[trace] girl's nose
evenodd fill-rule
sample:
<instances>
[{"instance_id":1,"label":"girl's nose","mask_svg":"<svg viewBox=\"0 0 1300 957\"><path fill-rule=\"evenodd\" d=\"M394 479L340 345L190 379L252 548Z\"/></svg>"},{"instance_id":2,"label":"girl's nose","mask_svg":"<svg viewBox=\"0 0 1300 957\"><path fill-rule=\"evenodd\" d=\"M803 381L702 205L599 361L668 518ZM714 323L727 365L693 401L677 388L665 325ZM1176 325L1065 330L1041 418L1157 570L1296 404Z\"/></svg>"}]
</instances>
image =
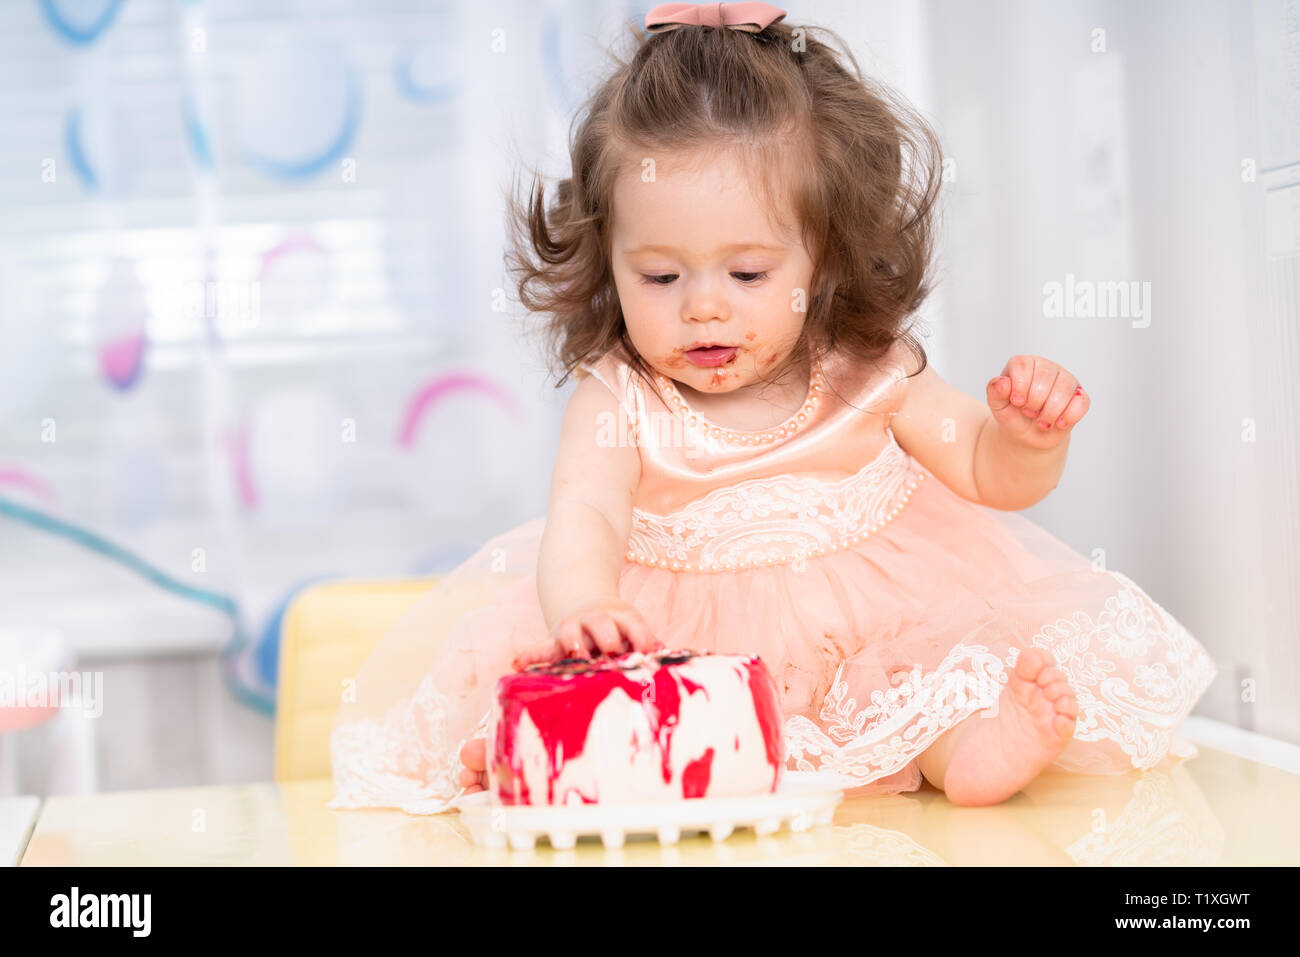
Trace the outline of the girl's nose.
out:
<instances>
[{"instance_id":1,"label":"girl's nose","mask_svg":"<svg viewBox=\"0 0 1300 957\"><path fill-rule=\"evenodd\" d=\"M730 316L730 309L725 297L721 281L710 273L702 272L693 276L687 289L683 309L684 318L695 323L705 323L713 321L726 321Z\"/></svg>"}]
</instances>

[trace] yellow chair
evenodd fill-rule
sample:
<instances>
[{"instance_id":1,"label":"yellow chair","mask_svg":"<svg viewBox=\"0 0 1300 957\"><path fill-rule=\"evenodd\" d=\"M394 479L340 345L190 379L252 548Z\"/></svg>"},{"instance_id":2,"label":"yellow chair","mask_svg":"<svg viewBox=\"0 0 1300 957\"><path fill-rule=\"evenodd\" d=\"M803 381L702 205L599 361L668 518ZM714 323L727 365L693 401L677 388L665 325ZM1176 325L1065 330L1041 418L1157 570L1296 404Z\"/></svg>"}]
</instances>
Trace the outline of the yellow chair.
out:
<instances>
[{"instance_id":1,"label":"yellow chair","mask_svg":"<svg viewBox=\"0 0 1300 957\"><path fill-rule=\"evenodd\" d=\"M325 582L307 587L292 600L284 619L280 639L273 775L276 781L331 777L329 734L342 691L342 680L354 676L386 631L437 581L434 577L387 580Z\"/></svg>"}]
</instances>

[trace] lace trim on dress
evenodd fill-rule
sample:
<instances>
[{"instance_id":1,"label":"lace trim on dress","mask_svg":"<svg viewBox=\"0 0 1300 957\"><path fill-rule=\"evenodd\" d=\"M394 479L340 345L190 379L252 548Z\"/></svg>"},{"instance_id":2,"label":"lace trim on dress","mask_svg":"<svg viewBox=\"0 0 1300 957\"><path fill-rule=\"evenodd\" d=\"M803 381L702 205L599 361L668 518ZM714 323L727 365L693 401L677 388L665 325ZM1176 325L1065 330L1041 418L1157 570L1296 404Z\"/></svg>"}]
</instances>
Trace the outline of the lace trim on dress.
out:
<instances>
[{"instance_id":1,"label":"lace trim on dress","mask_svg":"<svg viewBox=\"0 0 1300 957\"><path fill-rule=\"evenodd\" d=\"M459 783L460 750L467 739L486 736L489 714L485 714L468 737L446 750L439 750L438 743L446 740L446 718L452 708L451 699L437 690L431 674L426 674L410 702L394 706L382 721L370 718L340 724L331 736L331 758L336 790L328 808L395 807L413 813L436 813L451 809L465 790Z\"/></svg>"},{"instance_id":2,"label":"lace trim on dress","mask_svg":"<svg viewBox=\"0 0 1300 957\"><path fill-rule=\"evenodd\" d=\"M1080 705L1073 741L1113 741L1128 759L1123 766L1099 751L1094 760L1070 762L1070 770L1112 773L1153 767L1177 750L1177 728L1218 672L1213 661L1180 624L1122 573L1105 571L1119 586L1094 619L1083 611L1043 626L1027 642L1049 650L1072 687ZM1004 660L984 645L957 643L933 672L924 675L919 665L895 675L888 690L874 690L862 706L850 695L842 661L819 712L820 725L800 714L786 719L787 768L840 775L845 787L857 787L898 771L925 751L941 734L976 711L995 707L1020 650L1013 648ZM468 737L441 751L451 700L437 691L429 674L409 704L395 706L381 722L370 719L340 725L330 740L337 794L328 807L396 807L412 813L436 813L454 808L464 790L459 784L459 752L467 739L486 736L490 712L484 714ZM1117 659L1144 659L1134 670L1136 690L1115 675Z\"/></svg>"},{"instance_id":3,"label":"lace trim on dress","mask_svg":"<svg viewBox=\"0 0 1300 957\"><path fill-rule=\"evenodd\" d=\"M626 558L632 562L680 571L730 571L795 562L856 545L887 524L900 512L925 473L911 469L912 458L899 446L892 431L887 429L888 444L874 460L849 478L834 482L795 476L753 479L715 490L669 515L661 516L634 508Z\"/></svg>"},{"instance_id":4,"label":"lace trim on dress","mask_svg":"<svg viewBox=\"0 0 1300 957\"><path fill-rule=\"evenodd\" d=\"M1078 699L1079 712L1072 740L1088 742L1107 740L1117 744L1135 769L1148 769L1160 763L1173 748L1178 727L1218 672L1214 662L1183 627L1122 573L1107 572L1121 585L1094 620L1083 610L1041 628L1028 643L1050 650ZM920 755L942 733L975 711L994 705L1020 651L1014 648L1004 661L984 646L957 644L930 675L922 675L918 666L887 692L875 691L861 710L849 695L842 662L819 715L824 729L800 714L787 719L788 762L794 769L823 771L844 775L848 787L857 787L895 772ZM1138 695L1123 678L1112 677L1118 658L1143 658L1149 661L1135 668ZM1101 773L1120 771L1101 753L1095 770Z\"/></svg>"},{"instance_id":5,"label":"lace trim on dress","mask_svg":"<svg viewBox=\"0 0 1300 957\"><path fill-rule=\"evenodd\" d=\"M957 644L932 673L923 675L919 665L895 678L896 684L887 691L875 690L861 709L849 694L842 661L819 714L824 729L803 715L790 716L786 721L787 765L796 770L827 772L845 777L847 786L856 787L900 770L926 749L943 732L976 711L996 706L1001 687L1008 681L1003 661L985 646Z\"/></svg>"},{"instance_id":6,"label":"lace trim on dress","mask_svg":"<svg viewBox=\"0 0 1300 957\"><path fill-rule=\"evenodd\" d=\"M1095 621L1083 611L1042 628L1032 642L1051 651L1078 696L1079 712L1074 738L1081 741L1114 740L1132 760L1134 767L1147 769L1159 763L1170 749L1178 728L1192 706L1218 673L1213 660L1180 623L1121 572L1108 572L1123 586L1109 599ZM1125 679L1114 675L1114 658L1157 658L1136 668L1133 689ZM1163 655L1152 656L1153 649L1163 649Z\"/></svg>"}]
</instances>

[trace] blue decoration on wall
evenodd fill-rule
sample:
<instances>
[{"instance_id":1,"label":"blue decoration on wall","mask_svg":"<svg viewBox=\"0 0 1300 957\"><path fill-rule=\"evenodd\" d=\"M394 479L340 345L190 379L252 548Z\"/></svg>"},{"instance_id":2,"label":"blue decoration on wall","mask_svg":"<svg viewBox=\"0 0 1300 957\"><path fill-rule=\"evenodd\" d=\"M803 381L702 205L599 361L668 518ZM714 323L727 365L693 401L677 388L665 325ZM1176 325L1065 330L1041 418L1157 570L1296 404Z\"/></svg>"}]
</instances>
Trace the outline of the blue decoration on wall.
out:
<instances>
[{"instance_id":1,"label":"blue decoration on wall","mask_svg":"<svg viewBox=\"0 0 1300 957\"><path fill-rule=\"evenodd\" d=\"M112 22L122 5L123 0L104 0L102 9L97 17L87 24L79 25L69 22L67 15L57 0L40 0L40 7L48 23L63 40L72 45L84 46L94 43Z\"/></svg>"},{"instance_id":2,"label":"blue decoration on wall","mask_svg":"<svg viewBox=\"0 0 1300 957\"><path fill-rule=\"evenodd\" d=\"M425 104L445 102L455 97L459 90L459 82L453 79L448 82L426 86L416 80L414 70L417 51L412 49L399 56L394 65L394 76L397 89L406 99Z\"/></svg>"},{"instance_id":3,"label":"blue decoration on wall","mask_svg":"<svg viewBox=\"0 0 1300 957\"><path fill-rule=\"evenodd\" d=\"M63 538L106 557L128 568L166 591L217 609L229 617L233 627L233 638L222 651L223 676L229 690L241 703L270 716L275 710L274 686L270 693L246 684L241 680L240 662L247 654L249 645L238 604L228 596L186 584L153 567L134 554L95 533L14 501L0 498L0 514Z\"/></svg>"},{"instance_id":4,"label":"blue decoration on wall","mask_svg":"<svg viewBox=\"0 0 1300 957\"><path fill-rule=\"evenodd\" d=\"M71 107L66 114L64 128L65 148L68 154L70 162L87 189L93 192L100 190L100 182L89 162L82 145L80 129L81 125L81 112L79 107Z\"/></svg>"},{"instance_id":5,"label":"blue decoration on wall","mask_svg":"<svg viewBox=\"0 0 1300 957\"><path fill-rule=\"evenodd\" d=\"M198 115L197 108L191 96L186 95L182 104L183 121L187 139L197 164L204 169L212 169L214 165L211 149L206 132Z\"/></svg>"},{"instance_id":6,"label":"blue decoration on wall","mask_svg":"<svg viewBox=\"0 0 1300 957\"><path fill-rule=\"evenodd\" d=\"M245 161L251 166L268 175L282 179L299 179L311 177L337 162L346 152L355 137L360 121L362 99L360 82L353 70L348 69L346 81L346 105L339 129L330 146L321 154L295 162L262 155L251 149L245 151Z\"/></svg>"}]
</instances>

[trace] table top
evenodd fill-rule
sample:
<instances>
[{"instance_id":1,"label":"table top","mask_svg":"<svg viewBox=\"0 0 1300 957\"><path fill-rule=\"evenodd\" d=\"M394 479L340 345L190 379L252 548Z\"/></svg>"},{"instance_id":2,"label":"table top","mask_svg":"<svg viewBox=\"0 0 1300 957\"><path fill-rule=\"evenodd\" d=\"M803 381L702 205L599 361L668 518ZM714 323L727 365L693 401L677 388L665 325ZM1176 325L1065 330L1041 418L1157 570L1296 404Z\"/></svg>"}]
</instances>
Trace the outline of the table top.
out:
<instances>
[{"instance_id":1,"label":"table top","mask_svg":"<svg viewBox=\"0 0 1300 957\"><path fill-rule=\"evenodd\" d=\"M573 850L555 851L544 840L529 852L476 846L456 813L418 816L395 810L330 810L331 781L322 779L46 798L22 861L23 866L58 865L654 865L779 864L802 865L1294 865L1300 863L1300 827L1293 814L1300 801L1300 775L1200 745L1198 754L1169 769L1112 776L1046 772L1002 805L957 808L928 784L908 794L846 798L838 807L832 824L760 837L745 829L716 844L706 835L686 836L674 847L635 837L620 849L606 849L597 839L583 838Z\"/></svg>"},{"instance_id":2,"label":"table top","mask_svg":"<svg viewBox=\"0 0 1300 957\"><path fill-rule=\"evenodd\" d=\"M0 867L6 867L18 864L37 818L41 802L39 797L32 796L0 797Z\"/></svg>"}]
</instances>

